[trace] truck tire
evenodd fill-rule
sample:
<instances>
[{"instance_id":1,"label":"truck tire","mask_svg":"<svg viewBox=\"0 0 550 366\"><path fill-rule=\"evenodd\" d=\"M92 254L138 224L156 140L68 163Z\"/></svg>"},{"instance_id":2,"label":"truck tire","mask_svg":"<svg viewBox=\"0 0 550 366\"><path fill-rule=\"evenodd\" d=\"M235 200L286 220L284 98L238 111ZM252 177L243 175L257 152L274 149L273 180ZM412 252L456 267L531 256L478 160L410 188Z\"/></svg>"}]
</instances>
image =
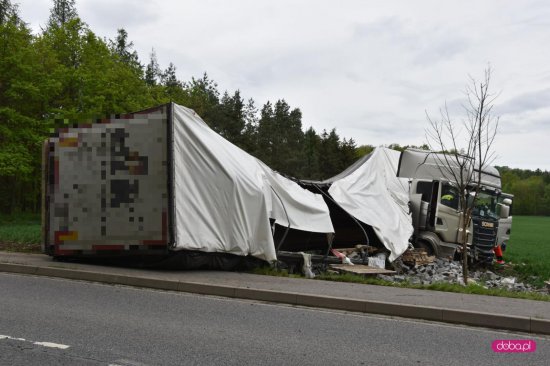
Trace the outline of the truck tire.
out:
<instances>
[{"instance_id":1,"label":"truck tire","mask_svg":"<svg viewBox=\"0 0 550 366\"><path fill-rule=\"evenodd\" d=\"M423 249L427 252L428 256L432 256L435 255L435 250L431 243L429 241L420 239L422 240L418 240L416 246L421 249Z\"/></svg>"}]
</instances>

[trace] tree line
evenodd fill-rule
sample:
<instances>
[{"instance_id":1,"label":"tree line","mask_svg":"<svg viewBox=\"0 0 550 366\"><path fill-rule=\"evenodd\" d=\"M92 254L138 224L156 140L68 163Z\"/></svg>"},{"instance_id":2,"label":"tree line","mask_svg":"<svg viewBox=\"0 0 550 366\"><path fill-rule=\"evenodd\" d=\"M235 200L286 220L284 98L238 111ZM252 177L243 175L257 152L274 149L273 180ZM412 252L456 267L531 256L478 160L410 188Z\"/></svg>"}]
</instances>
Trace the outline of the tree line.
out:
<instances>
[{"instance_id":1,"label":"tree line","mask_svg":"<svg viewBox=\"0 0 550 366\"><path fill-rule=\"evenodd\" d=\"M125 29L119 29L114 39L101 39L78 16L74 0L53 0L47 26L38 34L34 34L21 18L16 5L9 0L0 0L0 212L38 211L40 203L41 146L43 141L54 129L94 118L140 110L172 101L195 110L214 130L238 146L261 159L273 169L292 176L311 179L323 179L338 173L356 160L356 145L353 139L341 139L335 130L317 132L312 128L303 131L301 109L292 107L283 99L269 101L258 109L253 99L244 100L239 90L220 92L217 84L206 74L188 81L179 80L176 74L176 66L171 62L165 70L160 67L154 49L145 63L141 61Z\"/></svg>"},{"instance_id":2,"label":"tree line","mask_svg":"<svg viewBox=\"0 0 550 366\"><path fill-rule=\"evenodd\" d=\"M16 212L38 212L40 208L41 154L42 143L54 129L108 115L137 111L172 101L195 110L213 130L281 173L303 179L322 180L338 174L360 157L373 151L373 145L357 146L353 139L342 138L335 129L318 131L311 127L304 128L300 109L289 105L283 98L257 106L253 98L245 99L239 90L221 92L217 84L207 73L187 81L180 80L176 75L177 67L172 62L164 69L160 67L154 48L145 62L140 59L125 29L121 28L113 39L100 38L79 18L74 0L53 0L48 21L42 32L34 34L20 16L17 6L10 0L0 0L0 213L9 214ZM538 206L528 213L543 214ZM402 146L393 143L390 147L402 151ZM524 178L520 175L515 184L520 186Z\"/></svg>"},{"instance_id":3,"label":"tree line","mask_svg":"<svg viewBox=\"0 0 550 366\"><path fill-rule=\"evenodd\" d=\"M524 215L541 215L550 216L550 171L515 169L506 166L497 168L501 174L503 192L514 194L513 207L513 214Z\"/></svg>"}]
</instances>

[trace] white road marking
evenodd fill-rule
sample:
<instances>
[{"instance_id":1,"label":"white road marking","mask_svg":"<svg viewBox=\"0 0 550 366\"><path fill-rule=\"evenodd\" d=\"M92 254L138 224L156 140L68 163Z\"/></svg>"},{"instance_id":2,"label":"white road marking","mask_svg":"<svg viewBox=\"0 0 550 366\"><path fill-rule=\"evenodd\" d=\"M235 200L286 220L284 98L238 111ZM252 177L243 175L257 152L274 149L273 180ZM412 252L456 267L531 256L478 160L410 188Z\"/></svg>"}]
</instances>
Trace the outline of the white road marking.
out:
<instances>
[{"instance_id":1,"label":"white road marking","mask_svg":"<svg viewBox=\"0 0 550 366\"><path fill-rule=\"evenodd\" d=\"M13 337L6 335L0 335L0 340L6 339L11 340L26 342L32 343L32 344L45 347L61 349L67 349L71 346L67 345L49 342L36 342L22 338Z\"/></svg>"},{"instance_id":2,"label":"white road marking","mask_svg":"<svg viewBox=\"0 0 550 366\"><path fill-rule=\"evenodd\" d=\"M0 339L7 339L19 341L27 341L23 338L17 338L5 335L0 335Z\"/></svg>"},{"instance_id":3,"label":"white road marking","mask_svg":"<svg viewBox=\"0 0 550 366\"><path fill-rule=\"evenodd\" d=\"M51 348L66 349L70 347L70 346L62 344L53 343L49 342L33 342L33 344Z\"/></svg>"}]
</instances>

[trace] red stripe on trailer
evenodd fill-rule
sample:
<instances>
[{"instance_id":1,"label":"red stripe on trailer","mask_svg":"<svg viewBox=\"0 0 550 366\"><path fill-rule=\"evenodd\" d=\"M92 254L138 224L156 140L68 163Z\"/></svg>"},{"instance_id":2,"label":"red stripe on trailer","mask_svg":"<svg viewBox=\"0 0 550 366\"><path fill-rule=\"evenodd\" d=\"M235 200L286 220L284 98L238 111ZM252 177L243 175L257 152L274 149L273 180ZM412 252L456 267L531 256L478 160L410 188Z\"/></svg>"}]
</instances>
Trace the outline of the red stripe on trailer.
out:
<instances>
[{"instance_id":1,"label":"red stripe on trailer","mask_svg":"<svg viewBox=\"0 0 550 366\"><path fill-rule=\"evenodd\" d=\"M59 235L64 234L64 232L56 231L54 233L54 245L55 243L56 247L63 242L61 240Z\"/></svg>"},{"instance_id":2,"label":"red stripe on trailer","mask_svg":"<svg viewBox=\"0 0 550 366\"><path fill-rule=\"evenodd\" d=\"M76 250L69 250L61 249L60 246L63 242L66 237L69 236L73 236L72 232L59 231L55 231L54 234L54 255L72 255L76 254Z\"/></svg>"},{"instance_id":3,"label":"red stripe on trailer","mask_svg":"<svg viewBox=\"0 0 550 366\"><path fill-rule=\"evenodd\" d=\"M60 249L60 245L64 243L65 240L78 240L78 233L73 231L54 231L54 255L74 255L78 252L76 250L72 250Z\"/></svg>"}]
</instances>

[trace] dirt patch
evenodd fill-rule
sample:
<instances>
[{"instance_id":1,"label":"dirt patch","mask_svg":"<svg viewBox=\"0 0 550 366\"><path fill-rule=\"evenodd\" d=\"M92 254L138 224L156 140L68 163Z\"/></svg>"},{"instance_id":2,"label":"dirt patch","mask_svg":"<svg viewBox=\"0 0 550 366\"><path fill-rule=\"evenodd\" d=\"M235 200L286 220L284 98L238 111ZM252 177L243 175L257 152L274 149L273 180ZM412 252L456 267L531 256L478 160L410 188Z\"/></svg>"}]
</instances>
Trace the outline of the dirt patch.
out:
<instances>
[{"instance_id":1,"label":"dirt patch","mask_svg":"<svg viewBox=\"0 0 550 366\"><path fill-rule=\"evenodd\" d=\"M0 251L20 252L29 253L42 253L41 245L40 244L32 243L27 243L25 244L13 242L6 242L0 241Z\"/></svg>"}]
</instances>

